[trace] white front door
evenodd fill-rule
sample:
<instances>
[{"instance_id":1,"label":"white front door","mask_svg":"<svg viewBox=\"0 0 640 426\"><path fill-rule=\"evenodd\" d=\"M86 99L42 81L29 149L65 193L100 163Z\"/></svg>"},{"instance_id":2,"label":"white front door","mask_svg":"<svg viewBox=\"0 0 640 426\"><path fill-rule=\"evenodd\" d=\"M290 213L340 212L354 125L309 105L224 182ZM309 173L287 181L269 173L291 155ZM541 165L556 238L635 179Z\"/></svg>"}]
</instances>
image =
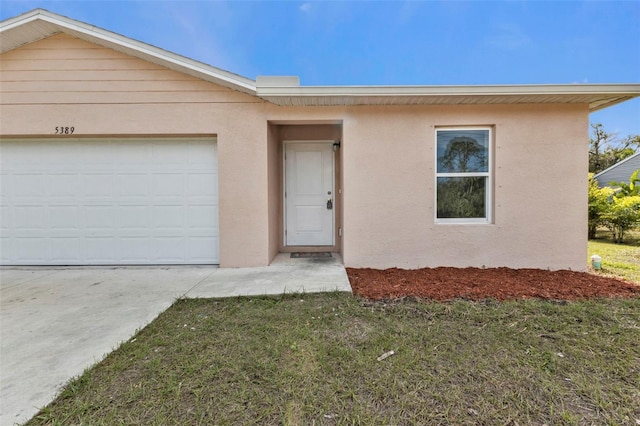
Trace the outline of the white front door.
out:
<instances>
[{"instance_id":1,"label":"white front door","mask_svg":"<svg viewBox=\"0 0 640 426\"><path fill-rule=\"evenodd\" d=\"M332 142L285 142L285 246L330 246L334 244L334 214L335 208L334 185L334 156Z\"/></svg>"}]
</instances>

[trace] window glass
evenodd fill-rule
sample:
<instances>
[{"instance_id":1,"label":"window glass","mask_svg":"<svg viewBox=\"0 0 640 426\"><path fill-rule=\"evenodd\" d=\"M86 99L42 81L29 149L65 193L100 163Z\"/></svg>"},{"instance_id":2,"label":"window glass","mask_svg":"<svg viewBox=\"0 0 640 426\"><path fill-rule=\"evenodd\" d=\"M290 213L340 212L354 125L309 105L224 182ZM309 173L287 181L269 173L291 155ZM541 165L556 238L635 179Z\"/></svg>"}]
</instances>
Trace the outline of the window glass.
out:
<instances>
[{"instance_id":1,"label":"window glass","mask_svg":"<svg viewBox=\"0 0 640 426\"><path fill-rule=\"evenodd\" d=\"M437 173L488 172L489 131L486 129L482 130L442 130L437 132Z\"/></svg>"},{"instance_id":2,"label":"window glass","mask_svg":"<svg viewBox=\"0 0 640 426\"><path fill-rule=\"evenodd\" d=\"M486 217L485 201L486 199L486 177L437 177L437 218L482 218Z\"/></svg>"},{"instance_id":3,"label":"window glass","mask_svg":"<svg viewBox=\"0 0 640 426\"><path fill-rule=\"evenodd\" d=\"M461 223L488 223L490 215L491 176L490 171L490 149L491 137L489 128L472 129L467 127L458 129L437 129L436 137L436 221L444 223L448 222Z\"/></svg>"}]
</instances>

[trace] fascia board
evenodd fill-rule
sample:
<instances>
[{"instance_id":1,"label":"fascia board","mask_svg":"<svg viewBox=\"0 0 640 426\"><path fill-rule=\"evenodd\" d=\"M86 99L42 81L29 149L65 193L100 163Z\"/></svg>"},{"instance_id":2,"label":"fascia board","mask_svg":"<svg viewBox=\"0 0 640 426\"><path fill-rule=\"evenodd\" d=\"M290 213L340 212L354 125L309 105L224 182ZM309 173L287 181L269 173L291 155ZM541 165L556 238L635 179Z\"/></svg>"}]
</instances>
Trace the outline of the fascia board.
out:
<instances>
[{"instance_id":1,"label":"fascia board","mask_svg":"<svg viewBox=\"0 0 640 426\"><path fill-rule=\"evenodd\" d=\"M258 96L272 97L285 96L296 96L300 97L311 96L352 96L356 97L377 96L381 97L388 96L461 96L538 95L599 95L617 95L640 96L640 84L591 84L587 85L502 85L480 86L278 86L257 86Z\"/></svg>"},{"instance_id":2,"label":"fascia board","mask_svg":"<svg viewBox=\"0 0 640 426\"><path fill-rule=\"evenodd\" d=\"M107 47L120 46L124 48L131 49L165 62L187 69L199 74L223 81L233 86L238 90L256 96L255 84L253 80L231 73L165 50L100 28L40 9L36 9L23 15L3 21L0 25L0 33L36 20L41 20L61 28L62 32L81 34Z\"/></svg>"},{"instance_id":3,"label":"fascia board","mask_svg":"<svg viewBox=\"0 0 640 426\"><path fill-rule=\"evenodd\" d=\"M0 22L0 33L11 29L15 27L23 25L35 20L44 15L48 13L48 12L42 9L36 9L25 13L11 18L6 19Z\"/></svg>"},{"instance_id":4,"label":"fascia board","mask_svg":"<svg viewBox=\"0 0 640 426\"><path fill-rule=\"evenodd\" d=\"M640 84L623 84L519 85L463 86L278 86L257 86L257 95L266 101L279 105L290 105L294 99L296 105L318 105L318 99L344 99L345 102L334 101L331 105L346 105L352 101L363 100L363 105L378 104L372 99L391 99L395 105L403 105L403 99L407 99L407 104L414 104L415 98L443 97L452 99L452 104L456 104L456 99L476 98L481 105L484 98L493 98L491 103L495 103L496 98L500 98L502 103L524 103L548 102L548 97L561 98L566 96L566 103L574 103L576 96L583 98L582 102L588 104L590 113L625 101L640 96ZM556 99L556 102L562 103L562 99Z\"/></svg>"}]
</instances>

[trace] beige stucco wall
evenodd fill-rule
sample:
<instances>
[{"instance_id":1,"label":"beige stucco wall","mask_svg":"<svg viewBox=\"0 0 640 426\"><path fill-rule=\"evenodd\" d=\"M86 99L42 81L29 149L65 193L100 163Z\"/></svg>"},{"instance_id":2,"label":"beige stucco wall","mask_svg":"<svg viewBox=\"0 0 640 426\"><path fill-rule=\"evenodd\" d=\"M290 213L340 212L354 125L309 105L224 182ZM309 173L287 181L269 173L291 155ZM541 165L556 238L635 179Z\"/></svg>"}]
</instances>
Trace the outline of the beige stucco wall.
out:
<instances>
[{"instance_id":1,"label":"beige stucco wall","mask_svg":"<svg viewBox=\"0 0 640 426\"><path fill-rule=\"evenodd\" d=\"M268 205L269 221L268 225L269 231L269 246L268 257L270 261L278 254L281 240L282 224L282 200L281 196L282 192L282 187L281 158L282 154L278 128L279 127L269 122L268 127L267 141L268 155Z\"/></svg>"},{"instance_id":2,"label":"beige stucco wall","mask_svg":"<svg viewBox=\"0 0 640 426\"><path fill-rule=\"evenodd\" d=\"M585 105L511 105L495 106L364 107L344 120L344 261L348 266L385 268L395 266L407 268L445 266L568 268L584 270L586 261L586 180L588 111ZM484 125L494 127L494 221L487 225L434 224L435 146L435 126Z\"/></svg>"},{"instance_id":3,"label":"beige stucco wall","mask_svg":"<svg viewBox=\"0 0 640 426\"><path fill-rule=\"evenodd\" d=\"M29 137L51 136L56 125L75 126L74 137L91 136L217 135L218 143L220 211L220 250L222 267L267 265L280 248L281 224L281 140L287 129L284 124L342 123L341 176L343 193L341 209L343 259L346 265L355 267L494 266L585 269L586 257L586 180L588 125L588 105L518 105L343 107L284 108L66 36L56 36L1 55L0 136ZM435 126L484 125L494 128L494 221L488 225L434 225Z\"/></svg>"},{"instance_id":4,"label":"beige stucco wall","mask_svg":"<svg viewBox=\"0 0 640 426\"><path fill-rule=\"evenodd\" d=\"M584 270L586 266L586 178L588 127L588 105L547 105L365 106L337 108L285 108L268 106L266 118L273 121L342 119L343 227L342 254L346 266L384 268L393 267L414 268L428 266L525 267ZM446 126L490 126L493 130L493 215L491 224L483 225L434 224L435 188L435 128Z\"/></svg>"},{"instance_id":5,"label":"beige stucco wall","mask_svg":"<svg viewBox=\"0 0 640 426\"><path fill-rule=\"evenodd\" d=\"M268 250L268 198L266 120L262 117L263 103L260 99L190 77L126 55L64 35L57 35L0 55L0 135L4 137L52 137L56 126L74 126L74 137L127 136L170 136L218 135L220 262L223 267L266 265L270 262Z\"/></svg>"}]
</instances>

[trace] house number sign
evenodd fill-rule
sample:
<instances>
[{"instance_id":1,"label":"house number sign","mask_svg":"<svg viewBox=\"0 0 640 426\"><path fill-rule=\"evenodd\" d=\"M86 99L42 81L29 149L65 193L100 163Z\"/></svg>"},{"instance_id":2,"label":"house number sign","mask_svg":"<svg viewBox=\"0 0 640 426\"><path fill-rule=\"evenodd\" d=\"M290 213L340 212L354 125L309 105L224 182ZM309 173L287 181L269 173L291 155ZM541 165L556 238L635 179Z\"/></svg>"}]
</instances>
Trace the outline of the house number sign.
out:
<instances>
[{"instance_id":1,"label":"house number sign","mask_svg":"<svg viewBox=\"0 0 640 426\"><path fill-rule=\"evenodd\" d=\"M70 135L74 133L75 127L71 126L56 126L55 129L55 133L53 134L60 135Z\"/></svg>"}]
</instances>

